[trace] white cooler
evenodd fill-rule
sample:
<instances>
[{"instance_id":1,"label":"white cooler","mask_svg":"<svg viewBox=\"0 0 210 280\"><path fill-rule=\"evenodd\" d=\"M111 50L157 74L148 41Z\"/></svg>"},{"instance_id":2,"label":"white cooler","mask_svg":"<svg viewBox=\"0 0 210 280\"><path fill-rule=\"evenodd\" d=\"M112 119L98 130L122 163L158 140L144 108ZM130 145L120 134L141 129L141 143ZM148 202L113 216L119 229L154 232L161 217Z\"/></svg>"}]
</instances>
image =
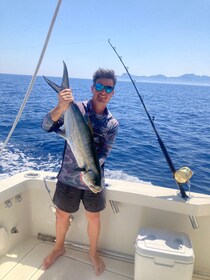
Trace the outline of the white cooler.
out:
<instances>
[{"instance_id":1,"label":"white cooler","mask_svg":"<svg viewBox=\"0 0 210 280\"><path fill-rule=\"evenodd\" d=\"M192 280L193 269L194 263L194 255L191 243L187 234L178 232L172 232L158 229L146 228L142 228L136 240L135 267L134 280Z\"/></svg>"}]
</instances>

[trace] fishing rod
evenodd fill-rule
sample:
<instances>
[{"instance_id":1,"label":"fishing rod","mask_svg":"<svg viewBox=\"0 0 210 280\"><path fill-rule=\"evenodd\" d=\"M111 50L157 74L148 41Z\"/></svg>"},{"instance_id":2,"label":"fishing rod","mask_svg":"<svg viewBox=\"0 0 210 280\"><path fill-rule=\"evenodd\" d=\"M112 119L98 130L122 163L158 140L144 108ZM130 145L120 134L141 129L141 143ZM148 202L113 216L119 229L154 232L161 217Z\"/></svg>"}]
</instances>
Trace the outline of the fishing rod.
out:
<instances>
[{"instance_id":1,"label":"fishing rod","mask_svg":"<svg viewBox=\"0 0 210 280\"><path fill-rule=\"evenodd\" d=\"M111 44L110 39L108 39L108 42L111 47L114 51L125 69L133 85L144 108L148 118L157 137L160 147L167 162L174 178L176 183L177 184L181 194L181 197L186 200L188 199L188 195L186 193L182 184L182 183L187 183L192 176L192 171L187 167L183 167L176 171L175 167L167 150L155 126L154 121L151 117L147 109L142 97L139 92L134 81L129 72L128 69L124 63L121 56L117 52L115 47Z\"/></svg>"}]
</instances>

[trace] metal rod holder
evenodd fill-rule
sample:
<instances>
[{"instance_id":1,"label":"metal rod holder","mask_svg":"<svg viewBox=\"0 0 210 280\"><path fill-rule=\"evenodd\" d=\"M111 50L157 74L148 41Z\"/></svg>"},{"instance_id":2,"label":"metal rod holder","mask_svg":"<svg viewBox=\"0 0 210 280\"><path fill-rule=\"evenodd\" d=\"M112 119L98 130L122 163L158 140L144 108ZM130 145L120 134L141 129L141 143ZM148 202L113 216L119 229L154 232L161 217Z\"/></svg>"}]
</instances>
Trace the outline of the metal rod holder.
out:
<instances>
[{"instance_id":1,"label":"metal rod holder","mask_svg":"<svg viewBox=\"0 0 210 280\"><path fill-rule=\"evenodd\" d=\"M199 225L196 217L192 215L188 215L192 226L194 230L195 229L198 229L199 227Z\"/></svg>"},{"instance_id":2,"label":"metal rod holder","mask_svg":"<svg viewBox=\"0 0 210 280\"><path fill-rule=\"evenodd\" d=\"M116 214L119 212L119 208L117 202L112 200L109 200L113 213Z\"/></svg>"}]
</instances>

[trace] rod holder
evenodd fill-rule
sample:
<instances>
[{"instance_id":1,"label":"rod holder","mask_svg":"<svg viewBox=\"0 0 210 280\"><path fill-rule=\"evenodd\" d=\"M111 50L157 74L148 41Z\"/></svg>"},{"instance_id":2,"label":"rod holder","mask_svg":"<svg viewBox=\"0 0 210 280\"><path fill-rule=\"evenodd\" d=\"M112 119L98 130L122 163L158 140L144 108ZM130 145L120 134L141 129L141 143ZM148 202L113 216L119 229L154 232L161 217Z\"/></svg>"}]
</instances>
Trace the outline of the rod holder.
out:
<instances>
[{"instance_id":1,"label":"rod holder","mask_svg":"<svg viewBox=\"0 0 210 280\"><path fill-rule=\"evenodd\" d=\"M112 200L109 200L113 213L116 214L119 212L119 208L117 202Z\"/></svg>"},{"instance_id":2,"label":"rod holder","mask_svg":"<svg viewBox=\"0 0 210 280\"><path fill-rule=\"evenodd\" d=\"M12 202L9 198L8 200L4 202L5 206L5 208L9 208L12 207Z\"/></svg>"},{"instance_id":3,"label":"rod holder","mask_svg":"<svg viewBox=\"0 0 210 280\"><path fill-rule=\"evenodd\" d=\"M22 196L19 194L15 196L15 202L16 202L20 203L22 200Z\"/></svg>"},{"instance_id":4,"label":"rod holder","mask_svg":"<svg viewBox=\"0 0 210 280\"><path fill-rule=\"evenodd\" d=\"M16 228L18 227L13 227L10 232L12 233L10 234L14 234L19 233L18 229Z\"/></svg>"},{"instance_id":5,"label":"rod holder","mask_svg":"<svg viewBox=\"0 0 210 280\"><path fill-rule=\"evenodd\" d=\"M199 225L196 217L192 215L188 215L193 229L198 229L199 227Z\"/></svg>"}]
</instances>

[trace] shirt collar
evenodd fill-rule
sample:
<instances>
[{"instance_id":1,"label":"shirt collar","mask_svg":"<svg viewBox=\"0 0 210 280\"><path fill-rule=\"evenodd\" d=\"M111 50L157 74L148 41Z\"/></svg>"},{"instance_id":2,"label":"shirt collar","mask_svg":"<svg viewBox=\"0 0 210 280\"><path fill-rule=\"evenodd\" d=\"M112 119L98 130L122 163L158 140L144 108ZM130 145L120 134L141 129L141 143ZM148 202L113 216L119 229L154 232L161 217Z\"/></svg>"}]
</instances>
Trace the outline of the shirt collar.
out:
<instances>
[{"instance_id":1,"label":"shirt collar","mask_svg":"<svg viewBox=\"0 0 210 280\"><path fill-rule=\"evenodd\" d=\"M92 103L92 100L89 100L87 104L87 107L90 113L95 115L100 118L107 117L109 114L110 116L110 113L108 109L107 110L107 106L105 109L103 113L104 114L97 114L94 110Z\"/></svg>"}]
</instances>

